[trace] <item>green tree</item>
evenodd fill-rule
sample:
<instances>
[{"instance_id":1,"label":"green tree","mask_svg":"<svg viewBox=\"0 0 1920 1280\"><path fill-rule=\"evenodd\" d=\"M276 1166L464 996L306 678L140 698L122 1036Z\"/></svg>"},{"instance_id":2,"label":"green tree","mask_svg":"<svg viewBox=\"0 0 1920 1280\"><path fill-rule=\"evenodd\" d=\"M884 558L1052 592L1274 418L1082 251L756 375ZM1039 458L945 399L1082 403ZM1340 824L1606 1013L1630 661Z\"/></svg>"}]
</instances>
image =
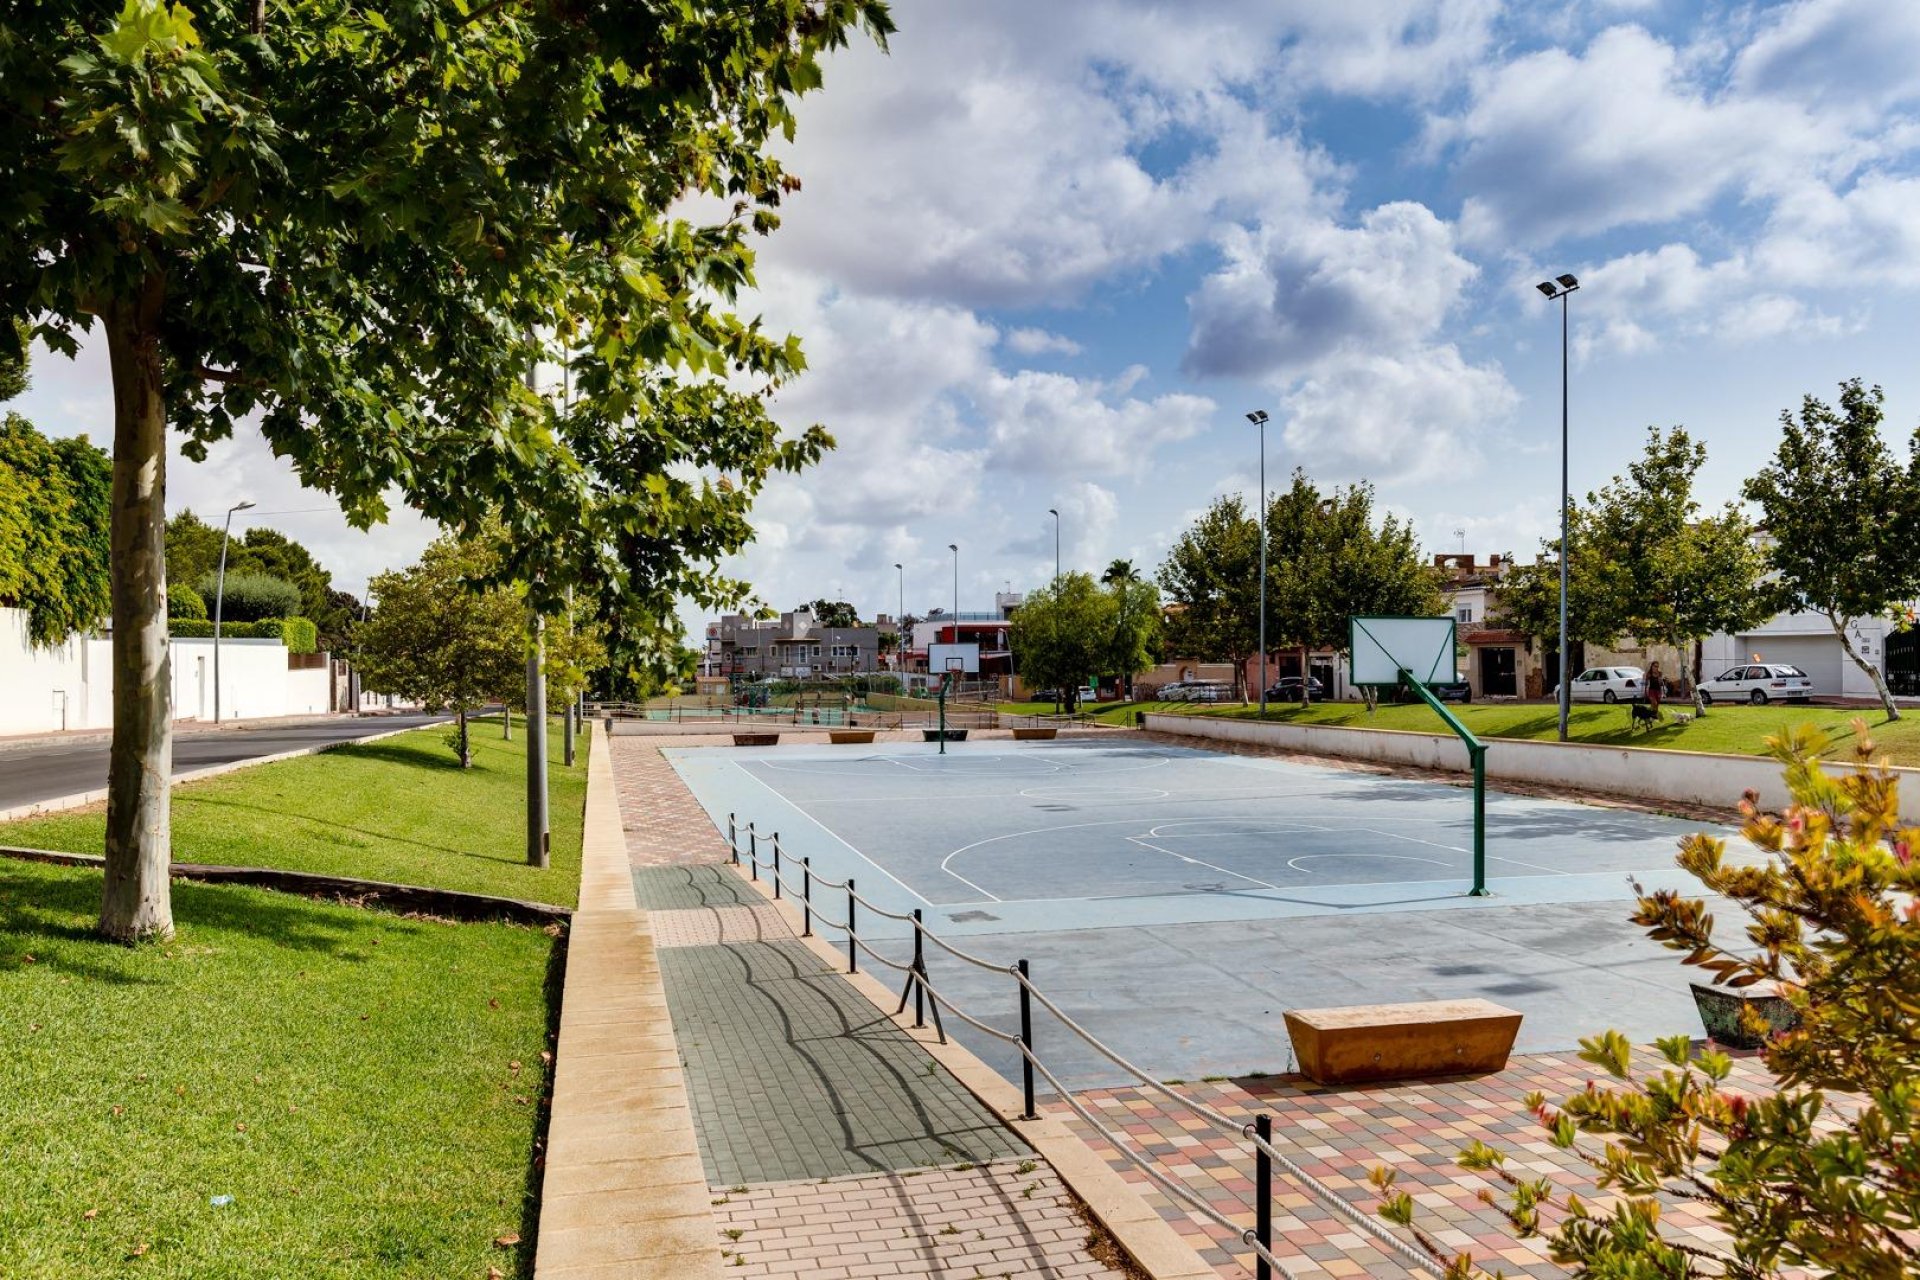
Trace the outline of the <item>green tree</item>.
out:
<instances>
[{"instance_id":1,"label":"green tree","mask_svg":"<svg viewBox=\"0 0 1920 1280\"><path fill-rule=\"evenodd\" d=\"M483 544L443 536L428 547L418 563L405 570L379 575L372 583L377 606L358 632L360 669L365 688L457 714L456 748L462 768L471 766L468 732L468 712L488 701L515 698L524 692L525 602L509 589L485 584L496 568L494 554Z\"/></svg>"},{"instance_id":2,"label":"green tree","mask_svg":"<svg viewBox=\"0 0 1920 1280\"><path fill-rule=\"evenodd\" d=\"M1611 1077L1550 1107L1538 1094L1527 1101L1552 1143L1582 1157L1614 1201L1604 1209L1572 1196L1561 1202L1548 1179L1511 1174L1502 1153L1476 1141L1458 1157L1464 1167L1494 1174L1510 1191L1506 1209L1518 1235L1543 1237L1553 1260L1595 1280L1780 1279L1804 1275L1896 1280L1920 1270L1920 1180L1914 1176L1920 1141L1920 912L1913 903L1920 890L1920 830L1900 823L1897 776L1875 761L1864 723L1856 723L1856 767L1828 772L1820 762L1829 742L1810 727L1768 741L1785 770L1793 803L1782 816L1762 815L1748 799L1743 836L1769 855L1764 863L1727 863L1725 839L1701 833L1683 840L1677 863L1719 901L1734 903L1751 921L1738 951L1728 950L1705 901L1672 889L1641 891L1633 923L1725 987L1773 983L1798 1017L1797 1027L1768 1035L1761 1055L1781 1088L1758 1096L1724 1088L1732 1061L1717 1049L1696 1050L1684 1035L1660 1042L1654 1071L1636 1071L1632 1047L1617 1031L1583 1040L1582 1058ZM1662 1200L1704 1204L1727 1239L1671 1238L1663 1227ZM1374 1171L1385 1218L1414 1227L1415 1207L1384 1169ZM1450 1278L1485 1276L1467 1257L1448 1260Z\"/></svg>"},{"instance_id":3,"label":"green tree","mask_svg":"<svg viewBox=\"0 0 1920 1280\"><path fill-rule=\"evenodd\" d=\"M509 542L501 579L526 583L532 608L550 614L571 586L638 627L670 628L676 595L720 607L745 591L716 566L749 538L748 506L771 472L809 465L831 441L818 428L785 440L766 416L763 394L801 368L799 347L728 310L753 275L749 237L772 231L792 180L769 149L794 129L793 99L821 84L821 57L862 27L882 40L891 24L882 0L687 0L678 4L228 5L196 11L160 0L127 0L117 14L65 3L11 7L0 38L0 321L31 320L41 341L72 355L78 330L98 324L109 353L115 404L112 548L115 687L101 931L126 940L171 932L168 891L170 722L163 555L166 429L178 429L192 458L248 420L310 487L335 495L358 526L382 519L391 489L429 518L470 537L496 514ZM523 384L526 371L564 359L577 396L558 406Z\"/></svg>"},{"instance_id":4,"label":"green tree","mask_svg":"<svg viewBox=\"0 0 1920 1280\"><path fill-rule=\"evenodd\" d=\"M1259 525L1238 495L1219 497L1175 542L1159 572L1159 582L1168 599L1167 644L1176 651L1201 659L1230 661L1233 665L1235 690L1245 700L1245 660L1258 651Z\"/></svg>"},{"instance_id":5,"label":"green tree","mask_svg":"<svg viewBox=\"0 0 1920 1280\"><path fill-rule=\"evenodd\" d=\"M1132 698L1134 677L1155 665L1160 646L1164 619L1158 586L1139 578L1128 564L1128 575L1114 576L1111 570L1103 576L1106 592L1113 602L1110 638L1100 657L1098 674L1118 679L1127 698Z\"/></svg>"},{"instance_id":6,"label":"green tree","mask_svg":"<svg viewBox=\"0 0 1920 1280\"><path fill-rule=\"evenodd\" d=\"M194 586L204 601L216 602L210 612L219 612L223 620L229 622L246 622L305 615L301 611L302 593L293 583L266 573L251 571L235 571L230 565L223 581L215 574L204 575Z\"/></svg>"},{"instance_id":7,"label":"green tree","mask_svg":"<svg viewBox=\"0 0 1920 1280\"><path fill-rule=\"evenodd\" d=\"M1920 560L1912 540L1920 530L1920 430L1909 441L1909 466L1901 468L1882 436L1884 392L1854 379L1841 383L1838 410L1810 395L1804 398L1797 421L1791 410L1781 413L1782 439L1772 463L1746 483L1743 496L1760 507L1766 532L1767 602L1775 608L1816 613L1825 619L1853 663L1872 680L1888 719L1901 718L1882 672L1856 650L1852 629L1859 620L1888 615L1920 594Z\"/></svg>"},{"instance_id":8,"label":"green tree","mask_svg":"<svg viewBox=\"0 0 1920 1280\"><path fill-rule=\"evenodd\" d=\"M862 625L854 605L845 601L832 601L822 598L801 607L812 613L817 626L824 628L832 627L841 628L858 627Z\"/></svg>"},{"instance_id":9,"label":"green tree","mask_svg":"<svg viewBox=\"0 0 1920 1280\"><path fill-rule=\"evenodd\" d=\"M1119 627L1116 594L1101 590L1088 573L1068 572L1046 586L1030 592L1012 618L1009 636L1015 667L1029 686L1051 686L1063 690L1068 710L1074 710L1079 691L1093 677L1107 673L1115 654Z\"/></svg>"},{"instance_id":10,"label":"green tree","mask_svg":"<svg viewBox=\"0 0 1920 1280\"><path fill-rule=\"evenodd\" d=\"M1122 582L1138 581L1140 576L1130 559L1121 559L1115 558L1109 565L1100 578L1101 584L1110 586Z\"/></svg>"},{"instance_id":11,"label":"green tree","mask_svg":"<svg viewBox=\"0 0 1920 1280\"><path fill-rule=\"evenodd\" d=\"M207 619L208 612L204 599L198 591L182 582L170 582L168 588L169 621L198 621Z\"/></svg>"},{"instance_id":12,"label":"green tree","mask_svg":"<svg viewBox=\"0 0 1920 1280\"><path fill-rule=\"evenodd\" d=\"M0 604L25 611L29 643L42 647L60 644L75 633L90 630L106 616L109 608L107 538L110 515L110 461L83 437L49 440L17 413L0 417Z\"/></svg>"}]
</instances>

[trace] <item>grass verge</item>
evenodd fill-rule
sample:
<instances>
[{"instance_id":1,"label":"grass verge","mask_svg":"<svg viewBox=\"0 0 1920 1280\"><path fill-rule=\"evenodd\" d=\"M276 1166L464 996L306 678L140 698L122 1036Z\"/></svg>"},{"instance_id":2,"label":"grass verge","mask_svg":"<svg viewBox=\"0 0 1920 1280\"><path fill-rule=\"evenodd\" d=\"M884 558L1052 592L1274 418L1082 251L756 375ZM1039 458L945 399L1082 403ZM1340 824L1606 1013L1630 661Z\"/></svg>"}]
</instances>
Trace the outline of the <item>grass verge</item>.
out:
<instances>
[{"instance_id":1,"label":"grass verge","mask_svg":"<svg viewBox=\"0 0 1920 1280\"><path fill-rule=\"evenodd\" d=\"M503 740L498 717L472 725L473 767L463 771L445 740L450 729L430 728L180 785L173 794L173 849L177 861L269 867L406 883L573 906L577 903L589 733L571 770L562 764L563 746L557 718L548 735L551 847L549 868L541 871L525 863L525 724L516 716L513 740ZM95 854L104 849L104 805L0 825L0 844Z\"/></svg>"},{"instance_id":2,"label":"grass verge","mask_svg":"<svg viewBox=\"0 0 1920 1280\"><path fill-rule=\"evenodd\" d=\"M1889 723L1878 708L1725 705L1712 707L1707 716L1682 725L1671 714L1691 707L1668 703L1668 719L1650 731L1633 731L1627 705L1575 705L1569 719L1570 740L1583 743L1731 754L1764 754L1766 738L1796 725L1811 724L1823 728L1834 741L1830 755L1850 754L1856 719L1866 719L1873 742L1895 764L1920 765L1920 714ZM1381 706L1371 717L1361 703L1329 702L1309 706L1270 707L1266 719L1278 722L1441 733L1450 732L1436 714L1423 704ZM1475 735L1489 739L1553 740L1557 735L1557 710L1552 704L1455 704L1449 707ZM1257 707L1167 708L1199 714L1259 719Z\"/></svg>"},{"instance_id":3,"label":"grass verge","mask_svg":"<svg viewBox=\"0 0 1920 1280\"><path fill-rule=\"evenodd\" d=\"M12 1277L460 1277L531 1276L531 1245L495 1240L533 1236L529 1158L544 1090L548 963L555 943L541 930L497 924L440 924L240 887L174 884L175 940L127 949L91 935L102 880L96 871L0 860L0 1150L7 1152L6 1195L0 1195L0 1275Z\"/></svg>"}]
</instances>

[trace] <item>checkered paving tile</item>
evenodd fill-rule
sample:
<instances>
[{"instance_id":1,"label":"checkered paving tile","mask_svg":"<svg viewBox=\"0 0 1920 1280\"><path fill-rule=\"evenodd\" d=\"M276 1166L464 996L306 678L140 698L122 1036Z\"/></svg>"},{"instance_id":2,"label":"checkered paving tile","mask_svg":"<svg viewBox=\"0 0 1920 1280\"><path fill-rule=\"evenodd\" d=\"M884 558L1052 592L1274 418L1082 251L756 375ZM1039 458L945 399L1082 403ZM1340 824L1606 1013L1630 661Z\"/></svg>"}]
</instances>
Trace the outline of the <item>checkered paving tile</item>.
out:
<instances>
[{"instance_id":1,"label":"checkered paving tile","mask_svg":"<svg viewBox=\"0 0 1920 1280\"><path fill-rule=\"evenodd\" d=\"M683 745L713 745L712 740L691 736L637 738L615 734L609 741L629 859L635 867L673 866L716 861L730 856L726 842L661 753L661 747Z\"/></svg>"},{"instance_id":2,"label":"checkered paving tile","mask_svg":"<svg viewBox=\"0 0 1920 1280\"><path fill-rule=\"evenodd\" d=\"M1477 1139L1508 1153L1508 1170L1518 1177L1547 1176L1560 1188L1604 1204L1584 1163L1549 1144L1522 1100L1536 1089L1551 1101L1581 1090L1597 1071L1571 1053L1515 1058L1507 1070L1494 1076L1327 1089L1295 1076L1184 1083L1179 1091L1234 1118L1272 1111L1277 1145L1310 1174L1369 1212L1377 1201L1366 1177L1377 1164L1391 1167L1422 1210L1416 1220L1446 1251L1463 1252L1511 1277L1564 1277L1537 1242L1514 1239L1496 1208L1481 1201L1482 1192L1502 1193L1500 1182L1456 1165L1457 1150ZM1224 1217L1251 1227L1254 1166L1250 1151L1237 1136L1221 1133L1212 1122L1149 1090L1117 1088L1076 1095L1109 1131L1117 1133ZM1294 1181L1275 1173L1275 1256L1301 1280L1338 1276L1399 1277L1418 1274L1319 1203ZM1056 1109L1227 1276L1251 1275L1252 1256L1237 1241L1157 1187L1067 1107L1056 1101ZM1665 1220L1682 1242L1711 1243L1725 1239L1698 1205L1670 1204ZM1756 1056L1737 1057L1730 1086L1757 1094L1773 1087ZM1637 1051L1636 1071L1653 1069L1653 1049Z\"/></svg>"},{"instance_id":3,"label":"checkered paving tile","mask_svg":"<svg viewBox=\"0 0 1920 1280\"><path fill-rule=\"evenodd\" d=\"M1121 1274L1087 1254L1088 1226L1059 1180L1043 1162L1003 1160L987 1164L714 1190L723 1261L738 1259L745 1275L813 1280L843 1280L871 1276L1007 1277L1079 1278Z\"/></svg>"},{"instance_id":4,"label":"checkered paving tile","mask_svg":"<svg viewBox=\"0 0 1920 1280\"><path fill-rule=\"evenodd\" d=\"M757 906L716 907L707 909L654 911L650 916L656 949L742 942L761 942L790 938L792 932L774 905L765 904Z\"/></svg>"}]
</instances>

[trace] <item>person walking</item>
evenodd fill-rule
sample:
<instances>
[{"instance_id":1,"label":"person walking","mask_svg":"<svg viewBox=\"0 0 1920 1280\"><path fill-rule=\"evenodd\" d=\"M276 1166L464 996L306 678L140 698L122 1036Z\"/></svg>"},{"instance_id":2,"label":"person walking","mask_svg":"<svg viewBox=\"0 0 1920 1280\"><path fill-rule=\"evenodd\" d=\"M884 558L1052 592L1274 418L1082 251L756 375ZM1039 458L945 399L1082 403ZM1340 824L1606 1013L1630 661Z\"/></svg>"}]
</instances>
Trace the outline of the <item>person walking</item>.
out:
<instances>
[{"instance_id":1,"label":"person walking","mask_svg":"<svg viewBox=\"0 0 1920 1280\"><path fill-rule=\"evenodd\" d=\"M1660 704L1665 691L1664 682L1660 663L1656 660L1651 665L1646 674L1647 699L1656 717L1660 714Z\"/></svg>"}]
</instances>

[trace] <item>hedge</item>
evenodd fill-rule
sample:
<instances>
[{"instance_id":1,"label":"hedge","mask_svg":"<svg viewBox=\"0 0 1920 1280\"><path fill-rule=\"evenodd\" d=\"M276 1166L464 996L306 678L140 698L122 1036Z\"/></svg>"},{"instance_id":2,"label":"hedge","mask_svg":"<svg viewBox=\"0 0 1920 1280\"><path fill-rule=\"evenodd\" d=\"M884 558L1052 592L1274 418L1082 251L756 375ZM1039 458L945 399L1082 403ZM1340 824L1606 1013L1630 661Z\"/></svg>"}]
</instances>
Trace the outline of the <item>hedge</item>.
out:
<instances>
[{"instance_id":1,"label":"hedge","mask_svg":"<svg viewBox=\"0 0 1920 1280\"><path fill-rule=\"evenodd\" d=\"M222 622L221 638L246 639L256 638L280 640L291 653L311 653L317 651L318 635L316 624L301 616L282 619L268 619L257 622ZM215 624L209 620L180 618L170 618L169 635L178 638L212 638Z\"/></svg>"}]
</instances>

